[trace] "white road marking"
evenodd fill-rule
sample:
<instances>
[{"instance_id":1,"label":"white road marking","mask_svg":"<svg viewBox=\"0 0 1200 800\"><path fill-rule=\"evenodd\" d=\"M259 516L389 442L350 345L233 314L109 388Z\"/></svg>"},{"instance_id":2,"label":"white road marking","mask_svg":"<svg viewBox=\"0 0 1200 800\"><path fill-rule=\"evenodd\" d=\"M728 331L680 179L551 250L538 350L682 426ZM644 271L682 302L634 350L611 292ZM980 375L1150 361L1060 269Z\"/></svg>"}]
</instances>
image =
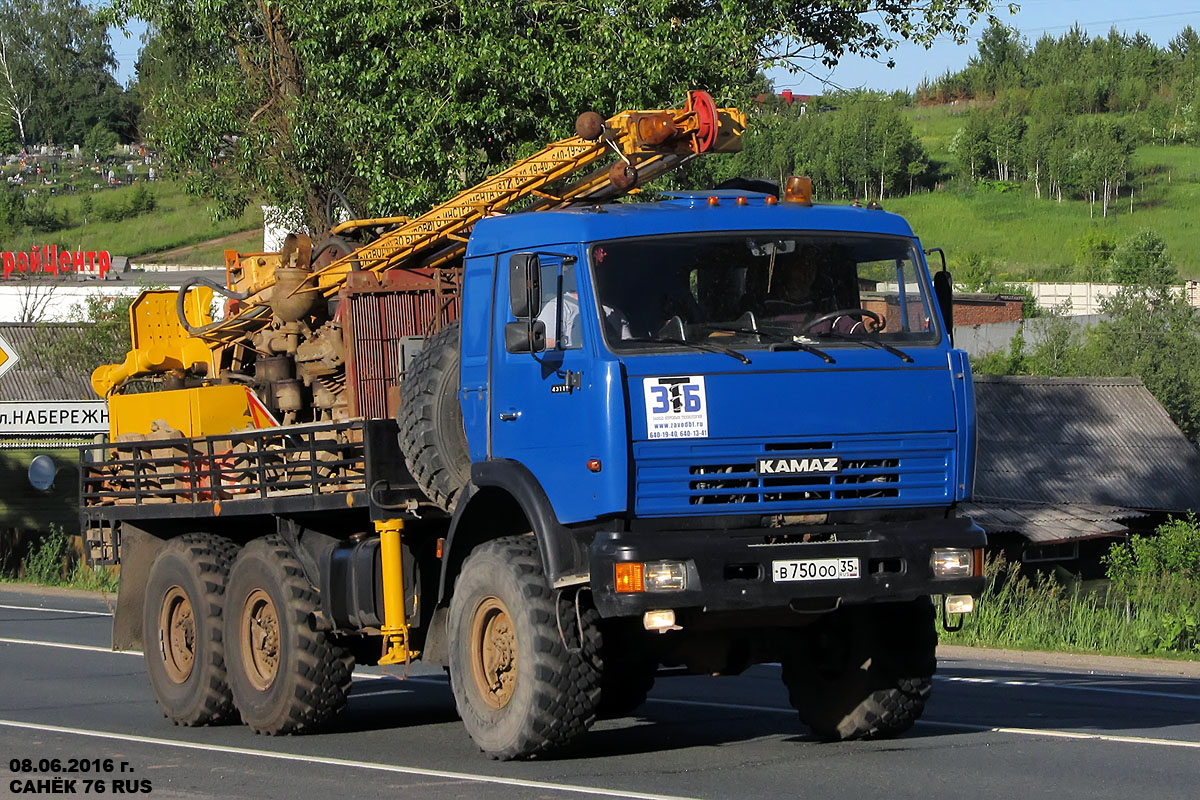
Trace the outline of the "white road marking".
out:
<instances>
[{"instance_id":1,"label":"white road marking","mask_svg":"<svg viewBox=\"0 0 1200 800\"><path fill-rule=\"evenodd\" d=\"M1174 699L1200 700L1200 695L1194 694L1161 692L1157 691L1074 684L1058 683L1053 682L956 676L934 676L934 681L969 683L1023 687L1049 688L1070 690Z\"/></svg>"},{"instance_id":2,"label":"white road marking","mask_svg":"<svg viewBox=\"0 0 1200 800\"><path fill-rule=\"evenodd\" d=\"M219 753L250 756L276 760L352 768L478 783L500 785L577 794L624 798L635 800L690 800L675 796L530 780L430 769L389 764L221 745L207 744L96 730L30 723L0 719L0 726L19 729L113 740Z\"/></svg>"},{"instance_id":3,"label":"white road marking","mask_svg":"<svg viewBox=\"0 0 1200 800\"><path fill-rule=\"evenodd\" d=\"M135 655L140 657L144 654L140 651L115 651L108 647L93 646L77 644L41 641L12 638L0 637L0 644L12 644L38 646L67 649L123 655Z\"/></svg>"},{"instance_id":4,"label":"white road marking","mask_svg":"<svg viewBox=\"0 0 1200 800\"><path fill-rule=\"evenodd\" d=\"M992 726L930 720L918 720L916 724L931 727L951 728L1039 737L1100 741L1118 743L1176 747L1195 749L1200 749L1200 741L1192 741L1093 733L1052 729L1042 729Z\"/></svg>"},{"instance_id":5,"label":"white road marking","mask_svg":"<svg viewBox=\"0 0 1200 800\"><path fill-rule=\"evenodd\" d=\"M112 616L112 612L83 611L83 610L36 607L13 605L6 605L0 604L0 609L54 613L60 613L93 616Z\"/></svg>"}]
</instances>

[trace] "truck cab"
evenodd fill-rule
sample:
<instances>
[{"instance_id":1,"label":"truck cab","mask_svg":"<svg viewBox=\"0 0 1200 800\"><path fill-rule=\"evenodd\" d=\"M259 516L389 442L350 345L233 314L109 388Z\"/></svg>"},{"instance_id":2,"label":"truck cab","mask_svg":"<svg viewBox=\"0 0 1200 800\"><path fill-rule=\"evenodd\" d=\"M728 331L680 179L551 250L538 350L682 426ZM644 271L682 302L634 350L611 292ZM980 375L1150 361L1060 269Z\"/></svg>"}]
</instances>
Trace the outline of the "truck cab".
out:
<instances>
[{"instance_id":1,"label":"truck cab","mask_svg":"<svg viewBox=\"0 0 1200 800\"><path fill-rule=\"evenodd\" d=\"M747 612L754 619L833 610L841 605L980 594L981 529L953 513L956 503L970 496L974 467L974 402L968 360L951 344L920 243L905 220L876 208L816 206L743 192L676 194L658 203L633 203L486 219L477 225L468 247L464 277L460 398L473 470L466 512L484 487L514 487L537 534L552 586L587 582L601 616L643 618L647 629L684 629L717 613ZM938 560L959 559L971 566L945 571Z\"/></svg>"}]
</instances>

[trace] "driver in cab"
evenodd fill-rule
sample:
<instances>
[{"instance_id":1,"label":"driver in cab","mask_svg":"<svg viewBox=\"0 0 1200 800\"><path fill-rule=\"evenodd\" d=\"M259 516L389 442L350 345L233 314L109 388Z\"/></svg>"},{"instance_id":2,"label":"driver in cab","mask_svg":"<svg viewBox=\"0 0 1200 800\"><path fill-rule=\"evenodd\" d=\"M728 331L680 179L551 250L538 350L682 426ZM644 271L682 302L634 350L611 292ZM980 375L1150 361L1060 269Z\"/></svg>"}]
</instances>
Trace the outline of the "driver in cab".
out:
<instances>
[{"instance_id":1,"label":"driver in cab","mask_svg":"<svg viewBox=\"0 0 1200 800\"><path fill-rule=\"evenodd\" d=\"M822 296L813 288L819 271L813 258L794 258L789 264L776 264L769 277L768 289L764 304L764 317L774 322L788 323L797 328L798 332L820 336L829 334L860 335L882 332L886 327L886 318L861 309L838 309L835 298Z\"/></svg>"}]
</instances>

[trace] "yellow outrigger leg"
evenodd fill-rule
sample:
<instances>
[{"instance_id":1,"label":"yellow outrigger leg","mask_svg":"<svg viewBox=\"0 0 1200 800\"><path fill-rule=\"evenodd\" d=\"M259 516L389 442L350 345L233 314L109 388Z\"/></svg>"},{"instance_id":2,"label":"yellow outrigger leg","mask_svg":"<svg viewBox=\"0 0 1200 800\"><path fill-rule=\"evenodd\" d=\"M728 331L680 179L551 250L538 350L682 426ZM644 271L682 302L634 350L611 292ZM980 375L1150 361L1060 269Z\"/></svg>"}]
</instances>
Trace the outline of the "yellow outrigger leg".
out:
<instances>
[{"instance_id":1,"label":"yellow outrigger leg","mask_svg":"<svg viewBox=\"0 0 1200 800\"><path fill-rule=\"evenodd\" d=\"M401 518L375 522L375 528L380 536L380 553L382 565L384 607L384 624L381 628L385 643L385 651L379 661L379 665L408 664L420 653L408 647L409 636L404 589L403 560L401 541L404 522Z\"/></svg>"}]
</instances>

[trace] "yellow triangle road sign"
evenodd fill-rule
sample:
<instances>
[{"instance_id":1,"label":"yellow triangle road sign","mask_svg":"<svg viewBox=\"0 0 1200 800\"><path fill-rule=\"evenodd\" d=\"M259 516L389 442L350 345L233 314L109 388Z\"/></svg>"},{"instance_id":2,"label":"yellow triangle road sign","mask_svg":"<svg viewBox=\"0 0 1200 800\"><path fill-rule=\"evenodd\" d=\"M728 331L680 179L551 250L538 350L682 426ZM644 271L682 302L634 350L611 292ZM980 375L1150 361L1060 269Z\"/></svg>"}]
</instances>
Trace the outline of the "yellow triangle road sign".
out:
<instances>
[{"instance_id":1,"label":"yellow triangle road sign","mask_svg":"<svg viewBox=\"0 0 1200 800\"><path fill-rule=\"evenodd\" d=\"M20 359L19 355L14 347L7 342L3 337L0 337L0 376L2 376L16 364Z\"/></svg>"}]
</instances>

